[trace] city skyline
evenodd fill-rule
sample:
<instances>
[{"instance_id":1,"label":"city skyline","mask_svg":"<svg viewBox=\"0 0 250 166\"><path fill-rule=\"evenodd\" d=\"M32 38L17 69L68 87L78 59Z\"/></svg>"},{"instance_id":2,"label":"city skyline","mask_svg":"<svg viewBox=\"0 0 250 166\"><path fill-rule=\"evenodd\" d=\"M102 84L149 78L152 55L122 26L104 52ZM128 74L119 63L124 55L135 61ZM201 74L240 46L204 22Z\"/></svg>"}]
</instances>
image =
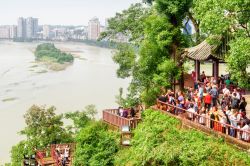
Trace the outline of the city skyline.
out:
<instances>
[{"instance_id":1,"label":"city skyline","mask_svg":"<svg viewBox=\"0 0 250 166\"><path fill-rule=\"evenodd\" d=\"M137 3L142 1L140 0L104 0L106 1L101 3L97 0L86 1L78 0L55 0L51 1L47 0L40 1L36 0L25 0L21 1L15 0L4 1L0 2L0 25L16 25L18 17L32 17L39 18L39 25L46 25L44 24L53 25L88 25L88 21L94 17L98 17L102 25L106 24L105 23L105 19L114 16L116 12L120 12L123 10L128 8L132 3Z\"/></svg>"}]
</instances>

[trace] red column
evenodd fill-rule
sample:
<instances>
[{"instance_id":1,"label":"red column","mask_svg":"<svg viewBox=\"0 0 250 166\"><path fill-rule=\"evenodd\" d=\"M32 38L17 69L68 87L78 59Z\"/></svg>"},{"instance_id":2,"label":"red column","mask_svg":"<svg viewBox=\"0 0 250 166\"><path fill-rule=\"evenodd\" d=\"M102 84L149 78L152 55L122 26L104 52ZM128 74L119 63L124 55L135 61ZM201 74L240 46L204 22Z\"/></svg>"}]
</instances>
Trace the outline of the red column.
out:
<instances>
[{"instance_id":1,"label":"red column","mask_svg":"<svg viewBox=\"0 0 250 166\"><path fill-rule=\"evenodd\" d=\"M195 80L198 81L200 78L200 61L196 60L195 61L195 73L196 75L195 74L196 78Z\"/></svg>"},{"instance_id":2,"label":"red column","mask_svg":"<svg viewBox=\"0 0 250 166\"><path fill-rule=\"evenodd\" d=\"M213 63L213 77L217 80L218 80L219 74L219 61L218 60L214 60Z\"/></svg>"}]
</instances>

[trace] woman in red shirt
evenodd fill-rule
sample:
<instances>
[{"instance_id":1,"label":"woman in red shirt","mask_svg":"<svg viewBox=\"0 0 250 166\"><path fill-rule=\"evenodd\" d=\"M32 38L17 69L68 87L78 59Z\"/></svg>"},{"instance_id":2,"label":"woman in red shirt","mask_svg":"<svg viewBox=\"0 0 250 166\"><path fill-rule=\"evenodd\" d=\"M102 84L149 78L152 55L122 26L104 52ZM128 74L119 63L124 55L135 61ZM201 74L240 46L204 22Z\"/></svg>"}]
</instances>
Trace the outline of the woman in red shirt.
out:
<instances>
[{"instance_id":1,"label":"woman in red shirt","mask_svg":"<svg viewBox=\"0 0 250 166\"><path fill-rule=\"evenodd\" d=\"M210 111L211 105L212 97L208 92L207 95L206 95L204 100L206 112Z\"/></svg>"}]
</instances>

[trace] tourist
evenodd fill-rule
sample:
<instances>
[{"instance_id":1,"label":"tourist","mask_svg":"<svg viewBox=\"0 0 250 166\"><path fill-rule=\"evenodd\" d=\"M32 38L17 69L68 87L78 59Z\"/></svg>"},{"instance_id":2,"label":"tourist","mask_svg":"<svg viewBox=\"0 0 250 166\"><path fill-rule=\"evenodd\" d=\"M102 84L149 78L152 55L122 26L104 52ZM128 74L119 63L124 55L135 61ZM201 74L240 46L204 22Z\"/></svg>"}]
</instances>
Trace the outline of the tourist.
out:
<instances>
[{"instance_id":1,"label":"tourist","mask_svg":"<svg viewBox=\"0 0 250 166\"><path fill-rule=\"evenodd\" d=\"M230 123L233 128L230 129L230 136L235 137L236 137L237 133L236 134L236 129L234 128L238 128L237 114L238 114L236 110L237 109L233 109L231 114L229 118L230 119Z\"/></svg>"},{"instance_id":2,"label":"tourist","mask_svg":"<svg viewBox=\"0 0 250 166\"><path fill-rule=\"evenodd\" d=\"M203 125L207 124L206 123L206 115L205 111L206 111L205 107L203 107L201 113L200 114L199 123Z\"/></svg>"},{"instance_id":3,"label":"tourist","mask_svg":"<svg viewBox=\"0 0 250 166\"><path fill-rule=\"evenodd\" d=\"M67 144L64 150L64 157L66 161L69 161L69 151L70 149L68 145Z\"/></svg>"},{"instance_id":4,"label":"tourist","mask_svg":"<svg viewBox=\"0 0 250 166\"><path fill-rule=\"evenodd\" d=\"M165 103L167 102L167 96L163 94L159 97L158 96L158 100Z\"/></svg>"},{"instance_id":5,"label":"tourist","mask_svg":"<svg viewBox=\"0 0 250 166\"><path fill-rule=\"evenodd\" d=\"M239 92L239 91L240 90L235 88L233 93L237 94L236 95L236 97L239 101L241 98L241 96Z\"/></svg>"},{"instance_id":6,"label":"tourist","mask_svg":"<svg viewBox=\"0 0 250 166\"><path fill-rule=\"evenodd\" d=\"M178 99L177 101L177 107L179 107L175 109L175 114L177 115L182 113L183 112L182 109L184 109L183 103L182 105Z\"/></svg>"},{"instance_id":7,"label":"tourist","mask_svg":"<svg viewBox=\"0 0 250 166\"><path fill-rule=\"evenodd\" d=\"M169 99L168 103L171 105L174 105L175 107L176 103L175 101L174 94L172 93L170 94L169 95Z\"/></svg>"},{"instance_id":8,"label":"tourist","mask_svg":"<svg viewBox=\"0 0 250 166\"><path fill-rule=\"evenodd\" d=\"M230 86L231 83L230 78L231 77L227 77L225 81L226 86Z\"/></svg>"},{"instance_id":9,"label":"tourist","mask_svg":"<svg viewBox=\"0 0 250 166\"><path fill-rule=\"evenodd\" d=\"M208 92L207 95L206 95L204 100L206 112L209 112L211 107L212 97Z\"/></svg>"},{"instance_id":10,"label":"tourist","mask_svg":"<svg viewBox=\"0 0 250 166\"><path fill-rule=\"evenodd\" d=\"M118 110L120 116L123 117L124 110L123 107L119 107L121 108Z\"/></svg>"},{"instance_id":11,"label":"tourist","mask_svg":"<svg viewBox=\"0 0 250 166\"><path fill-rule=\"evenodd\" d=\"M195 113L194 106L192 102L190 105L190 108L187 110L188 114L188 118L193 121L195 117L194 115Z\"/></svg>"},{"instance_id":12,"label":"tourist","mask_svg":"<svg viewBox=\"0 0 250 166\"><path fill-rule=\"evenodd\" d=\"M222 112L219 114L217 115L219 115L219 119L222 127L222 133L224 133L225 135L226 131L226 124L229 124L227 122L227 118L225 114Z\"/></svg>"},{"instance_id":13,"label":"tourist","mask_svg":"<svg viewBox=\"0 0 250 166\"><path fill-rule=\"evenodd\" d=\"M246 97L242 97L239 105L239 110L242 112L246 112L247 101L246 103L245 98Z\"/></svg>"},{"instance_id":14,"label":"tourist","mask_svg":"<svg viewBox=\"0 0 250 166\"><path fill-rule=\"evenodd\" d=\"M198 93L200 102L203 103L203 96L204 90L204 86L202 84L199 86Z\"/></svg>"},{"instance_id":15,"label":"tourist","mask_svg":"<svg viewBox=\"0 0 250 166\"><path fill-rule=\"evenodd\" d=\"M234 92L232 95L231 108L234 109L238 109L239 107L240 100L237 98L237 94Z\"/></svg>"},{"instance_id":16,"label":"tourist","mask_svg":"<svg viewBox=\"0 0 250 166\"><path fill-rule=\"evenodd\" d=\"M203 84L206 78L205 72L203 71L202 70L201 79L201 81Z\"/></svg>"},{"instance_id":17,"label":"tourist","mask_svg":"<svg viewBox=\"0 0 250 166\"><path fill-rule=\"evenodd\" d=\"M230 89L229 91L228 86L225 86L222 91L223 93L223 95L230 95Z\"/></svg>"},{"instance_id":18,"label":"tourist","mask_svg":"<svg viewBox=\"0 0 250 166\"><path fill-rule=\"evenodd\" d=\"M185 101L184 98L183 94L180 90L178 93L178 100L181 105L182 103L182 108L184 108Z\"/></svg>"},{"instance_id":19,"label":"tourist","mask_svg":"<svg viewBox=\"0 0 250 166\"><path fill-rule=\"evenodd\" d=\"M206 85L205 90L206 88L206 93L210 93L211 88L211 84L208 82Z\"/></svg>"},{"instance_id":20,"label":"tourist","mask_svg":"<svg viewBox=\"0 0 250 166\"><path fill-rule=\"evenodd\" d=\"M250 139L250 125L249 127L250 122L249 121L243 126L245 127L240 128L243 130L242 135L242 139L246 141L249 141Z\"/></svg>"},{"instance_id":21,"label":"tourist","mask_svg":"<svg viewBox=\"0 0 250 166\"><path fill-rule=\"evenodd\" d=\"M219 94L217 88L216 84L215 86L214 84L210 92L210 93L212 97L212 105L213 107L217 106L217 101Z\"/></svg>"},{"instance_id":22,"label":"tourist","mask_svg":"<svg viewBox=\"0 0 250 166\"><path fill-rule=\"evenodd\" d=\"M123 111L123 116L121 117L127 118L128 116L128 111L129 110L125 109Z\"/></svg>"},{"instance_id":23,"label":"tourist","mask_svg":"<svg viewBox=\"0 0 250 166\"><path fill-rule=\"evenodd\" d=\"M131 107L130 112L131 117L134 118L135 116L135 111L133 107Z\"/></svg>"},{"instance_id":24,"label":"tourist","mask_svg":"<svg viewBox=\"0 0 250 166\"><path fill-rule=\"evenodd\" d=\"M231 99L229 95L227 94L225 94L222 99L221 104L221 109L224 110L226 110L224 109L228 106L230 106Z\"/></svg>"}]
</instances>

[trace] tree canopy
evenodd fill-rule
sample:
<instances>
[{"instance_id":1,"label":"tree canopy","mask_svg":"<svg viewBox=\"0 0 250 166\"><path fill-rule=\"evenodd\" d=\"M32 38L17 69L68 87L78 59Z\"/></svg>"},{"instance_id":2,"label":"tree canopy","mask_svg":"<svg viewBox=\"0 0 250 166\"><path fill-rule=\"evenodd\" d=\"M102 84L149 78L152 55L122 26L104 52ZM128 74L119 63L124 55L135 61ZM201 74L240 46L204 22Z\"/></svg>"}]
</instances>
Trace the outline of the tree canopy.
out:
<instances>
[{"instance_id":1,"label":"tree canopy","mask_svg":"<svg viewBox=\"0 0 250 166\"><path fill-rule=\"evenodd\" d=\"M250 57L249 50L247 46L249 46L250 32L250 2L242 0L195 0L195 4L194 11L195 15L200 21L200 27L205 34L210 35L217 35L224 36L228 35L230 37L229 44L230 48L226 56L227 68L231 75L231 77L235 83L244 88L250 89L250 73L249 68L250 60L249 62Z\"/></svg>"},{"instance_id":2,"label":"tree canopy","mask_svg":"<svg viewBox=\"0 0 250 166\"><path fill-rule=\"evenodd\" d=\"M62 118L64 117L61 115L56 115L55 112L55 107L51 107L47 108L43 106L39 107L40 106L33 105L27 112L24 116L25 120L26 126L23 130L20 131L20 134L25 136L27 138L16 145L12 147L11 154L12 163L18 165L19 165L22 160L24 155L29 155L34 154L36 150L42 150L47 148L50 144L63 143L72 142L73 140L71 133L69 132L64 128Z\"/></svg>"}]
</instances>

